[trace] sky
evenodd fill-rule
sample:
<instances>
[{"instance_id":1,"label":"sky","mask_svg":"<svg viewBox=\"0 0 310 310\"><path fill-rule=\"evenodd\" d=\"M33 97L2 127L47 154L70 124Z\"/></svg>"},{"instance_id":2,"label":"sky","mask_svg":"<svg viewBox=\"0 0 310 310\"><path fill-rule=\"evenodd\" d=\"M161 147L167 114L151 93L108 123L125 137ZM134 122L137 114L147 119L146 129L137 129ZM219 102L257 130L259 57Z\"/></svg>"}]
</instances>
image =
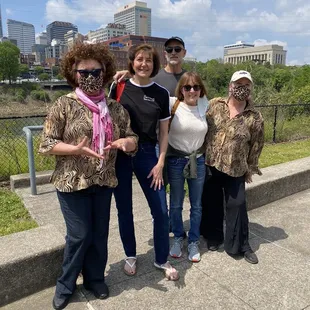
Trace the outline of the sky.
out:
<instances>
[{"instance_id":1,"label":"sky","mask_svg":"<svg viewBox=\"0 0 310 310\"><path fill-rule=\"evenodd\" d=\"M202 62L216 58L223 58L223 45L232 44L239 40L257 45L276 44L283 45L287 53L287 65L299 65L310 64L310 0L146 0L148 7L152 9L152 36L167 38L178 35L184 39L187 51L187 56L193 57ZM6 35L6 20L9 18L34 24L36 33L44 32L47 24L56 20L72 22L77 25L80 33L85 34L90 30L94 30L114 21L114 14L119 7L135 1L91 0L0 0L2 15L3 31Z\"/></svg>"}]
</instances>

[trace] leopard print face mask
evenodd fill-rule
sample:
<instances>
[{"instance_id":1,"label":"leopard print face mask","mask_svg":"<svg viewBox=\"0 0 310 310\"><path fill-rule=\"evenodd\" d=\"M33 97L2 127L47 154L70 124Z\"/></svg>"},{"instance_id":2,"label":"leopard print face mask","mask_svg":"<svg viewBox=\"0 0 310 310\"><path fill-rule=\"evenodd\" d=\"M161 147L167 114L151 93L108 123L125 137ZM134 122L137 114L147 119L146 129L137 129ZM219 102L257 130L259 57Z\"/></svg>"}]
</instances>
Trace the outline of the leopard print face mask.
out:
<instances>
[{"instance_id":1,"label":"leopard print face mask","mask_svg":"<svg viewBox=\"0 0 310 310\"><path fill-rule=\"evenodd\" d=\"M251 92L251 89L246 85L241 85L239 86L233 87L231 93L234 98L239 101L243 101L247 99L249 96Z\"/></svg>"},{"instance_id":2,"label":"leopard print face mask","mask_svg":"<svg viewBox=\"0 0 310 310\"><path fill-rule=\"evenodd\" d=\"M103 82L103 78L102 74L98 77L94 77L90 74L88 77L84 77L80 76L78 83L81 90L89 94L95 93L96 92L101 89L102 89Z\"/></svg>"}]
</instances>

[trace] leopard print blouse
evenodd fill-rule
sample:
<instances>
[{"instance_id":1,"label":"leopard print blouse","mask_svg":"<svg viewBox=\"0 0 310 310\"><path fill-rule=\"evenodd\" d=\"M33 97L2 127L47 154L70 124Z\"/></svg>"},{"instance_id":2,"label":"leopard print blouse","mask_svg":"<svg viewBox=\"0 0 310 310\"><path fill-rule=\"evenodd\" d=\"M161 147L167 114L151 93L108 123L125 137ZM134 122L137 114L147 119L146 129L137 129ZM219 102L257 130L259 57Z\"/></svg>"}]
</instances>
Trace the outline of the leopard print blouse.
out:
<instances>
[{"instance_id":1,"label":"leopard print blouse","mask_svg":"<svg viewBox=\"0 0 310 310\"><path fill-rule=\"evenodd\" d=\"M79 100L74 91L70 94L60 97L54 104L50 110L45 122L40 146L39 147L39 153L46 154L58 143L61 142L76 145L86 136L89 138L89 147L92 139L93 129L92 112ZM100 169L100 160L98 159L85 156L64 156L56 155L56 167L51 179L57 189L62 192L71 192L87 188L94 185L113 187L117 186L117 181L115 173L115 163L117 150L110 150L109 155ZM138 141L138 136L131 131L129 114L119 103L111 99L107 99L107 103L110 113L112 119L113 127L114 140L125 137L131 137Z\"/></svg>"},{"instance_id":2,"label":"leopard print blouse","mask_svg":"<svg viewBox=\"0 0 310 310\"><path fill-rule=\"evenodd\" d=\"M230 114L227 102L227 98L215 98L210 101L209 108L207 112L207 120L209 128L206 138L206 164L214 167L220 171L225 173L233 177L239 177L245 175L262 174L258 167L258 159L261 153L264 143L264 122L261 113L254 109L254 105L249 103L243 112L230 119Z\"/></svg>"}]
</instances>

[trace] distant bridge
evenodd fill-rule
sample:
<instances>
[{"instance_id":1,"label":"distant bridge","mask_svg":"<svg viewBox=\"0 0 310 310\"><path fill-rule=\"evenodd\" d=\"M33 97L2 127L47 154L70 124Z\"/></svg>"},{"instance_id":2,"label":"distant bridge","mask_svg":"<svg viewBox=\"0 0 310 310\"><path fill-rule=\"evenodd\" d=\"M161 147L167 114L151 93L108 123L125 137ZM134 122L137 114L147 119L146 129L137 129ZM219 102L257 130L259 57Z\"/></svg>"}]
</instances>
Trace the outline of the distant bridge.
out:
<instances>
[{"instance_id":1,"label":"distant bridge","mask_svg":"<svg viewBox=\"0 0 310 310\"><path fill-rule=\"evenodd\" d=\"M46 88L50 88L51 90L57 88L73 88L64 80L60 80L62 81L41 81L39 82L42 87Z\"/></svg>"}]
</instances>

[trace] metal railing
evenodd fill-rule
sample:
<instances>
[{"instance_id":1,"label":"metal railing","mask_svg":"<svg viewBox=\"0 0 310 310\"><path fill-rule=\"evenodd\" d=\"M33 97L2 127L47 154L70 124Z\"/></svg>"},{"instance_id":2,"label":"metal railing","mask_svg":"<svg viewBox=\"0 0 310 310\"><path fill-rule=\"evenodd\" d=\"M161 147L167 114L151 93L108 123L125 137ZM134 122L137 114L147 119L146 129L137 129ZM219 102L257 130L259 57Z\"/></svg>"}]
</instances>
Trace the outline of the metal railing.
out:
<instances>
[{"instance_id":1,"label":"metal railing","mask_svg":"<svg viewBox=\"0 0 310 310\"><path fill-rule=\"evenodd\" d=\"M35 160L34 159L33 140L32 132L35 131L39 131L43 130L43 126L39 126L27 126L23 128L24 133L25 131L27 143L28 159L29 170L30 178L31 194L33 195L37 195L36 180Z\"/></svg>"}]
</instances>

